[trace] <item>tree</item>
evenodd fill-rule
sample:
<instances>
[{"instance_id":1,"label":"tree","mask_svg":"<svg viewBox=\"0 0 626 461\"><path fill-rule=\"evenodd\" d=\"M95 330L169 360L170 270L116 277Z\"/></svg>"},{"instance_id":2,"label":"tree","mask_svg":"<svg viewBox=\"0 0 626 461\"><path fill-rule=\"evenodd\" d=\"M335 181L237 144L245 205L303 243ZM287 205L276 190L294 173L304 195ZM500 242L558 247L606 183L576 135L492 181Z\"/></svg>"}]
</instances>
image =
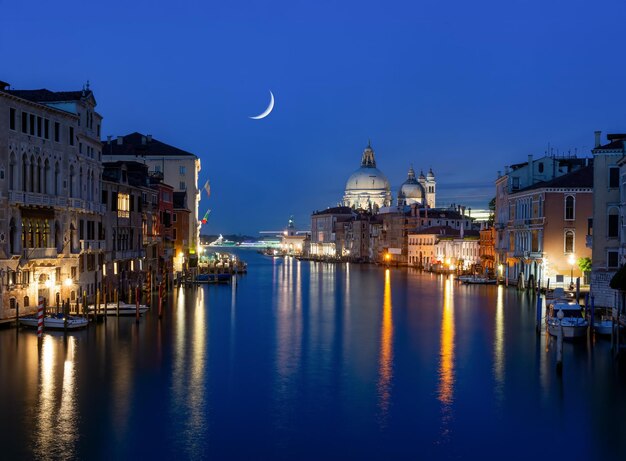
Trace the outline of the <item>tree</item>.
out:
<instances>
[{"instance_id":1,"label":"tree","mask_svg":"<svg viewBox=\"0 0 626 461\"><path fill-rule=\"evenodd\" d=\"M584 273L590 272L592 269L592 265L591 258L587 257L582 257L578 259L577 263L580 270Z\"/></svg>"}]
</instances>

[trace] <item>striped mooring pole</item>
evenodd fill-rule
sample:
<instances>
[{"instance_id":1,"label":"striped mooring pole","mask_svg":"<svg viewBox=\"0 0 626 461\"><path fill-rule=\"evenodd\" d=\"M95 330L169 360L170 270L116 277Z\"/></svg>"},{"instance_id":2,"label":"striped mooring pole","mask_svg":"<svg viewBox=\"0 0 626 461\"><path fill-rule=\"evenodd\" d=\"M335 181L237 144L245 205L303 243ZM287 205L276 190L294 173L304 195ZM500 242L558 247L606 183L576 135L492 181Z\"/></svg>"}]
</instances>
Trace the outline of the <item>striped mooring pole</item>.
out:
<instances>
[{"instance_id":1,"label":"striped mooring pole","mask_svg":"<svg viewBox=\"0 0 626 461\"><path fill-rule=\"evenodd\" d=\"M37 315L38 322L37 325L38 325L37 330L37 336L40 340L41 339L43 335L44 321L44 304L43 297L40 297L38 306Z\"/></svg>"}]
</instances>

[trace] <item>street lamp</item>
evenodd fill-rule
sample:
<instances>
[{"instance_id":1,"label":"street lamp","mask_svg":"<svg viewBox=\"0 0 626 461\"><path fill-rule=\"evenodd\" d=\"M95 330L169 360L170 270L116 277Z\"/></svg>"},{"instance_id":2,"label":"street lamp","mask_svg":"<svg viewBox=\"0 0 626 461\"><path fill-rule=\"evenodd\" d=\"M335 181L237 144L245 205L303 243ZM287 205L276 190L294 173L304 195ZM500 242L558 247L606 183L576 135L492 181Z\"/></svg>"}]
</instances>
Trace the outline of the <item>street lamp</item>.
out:
<instances>
[{"instance_id":1,"label":"street lamp","mask_svg":"<svg viewBox=\"0 0 626 461\"><path fill-rule=\"evenodd\" d=\"M570 254L568 261L571 267L571 272L570 283L573 287L573 269L575 262L575 258L574 254Z\"/></svg>"}]
</instances>

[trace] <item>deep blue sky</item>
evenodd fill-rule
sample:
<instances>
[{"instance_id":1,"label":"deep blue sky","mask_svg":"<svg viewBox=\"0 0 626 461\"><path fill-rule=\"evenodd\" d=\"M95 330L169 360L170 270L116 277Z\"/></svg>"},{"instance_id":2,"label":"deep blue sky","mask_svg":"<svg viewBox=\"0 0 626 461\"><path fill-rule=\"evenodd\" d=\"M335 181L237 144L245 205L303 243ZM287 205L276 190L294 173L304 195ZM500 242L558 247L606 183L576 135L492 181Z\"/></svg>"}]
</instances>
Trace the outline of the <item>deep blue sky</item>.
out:
<instances>
[{"instance_id":1,"label":"deep blue sky","mask_svg":"<svg viewBox=\"0 0 626 461\"><path fill-rule=\"evenodd\" d=\"M593 131L626 131L625 1L571 0L377 1L184 2L122 1L92 2L79 1L23 2L0 0L0 78L18 89L47 87L52 90L77 90L89 79L104 119L103 136L140 131L197 154L202 160L201 185L210 177L212 197L201 201L201 214L209 207L213 213L203 233L255 232L283 227L292 213L299 227L308 227L310 212L340 202L346 179L359 165L362 150L371 137L379 168L388 176L395 194L412 162L416 170L432 167L438 180L438 206L455 202L482 209L493 195L493 180L504 165L525 161L528 154L541 155L549 148L588 153L593 143ZM247 117L264 111L272 89L276 97L275 111L265 120L253 121Z\"/></svg>"}]
</instances>

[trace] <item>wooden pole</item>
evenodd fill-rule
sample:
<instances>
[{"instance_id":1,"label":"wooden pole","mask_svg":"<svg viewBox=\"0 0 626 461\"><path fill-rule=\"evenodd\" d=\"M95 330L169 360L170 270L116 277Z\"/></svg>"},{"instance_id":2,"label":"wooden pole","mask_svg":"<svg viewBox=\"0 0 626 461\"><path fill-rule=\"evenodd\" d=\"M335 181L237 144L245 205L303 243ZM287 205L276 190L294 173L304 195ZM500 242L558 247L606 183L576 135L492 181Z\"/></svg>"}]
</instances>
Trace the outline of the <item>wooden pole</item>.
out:
<instances>
[{"instance_id":1,"label":"wooden pole","mask_svg":"<svg viewBox=\"0 0 626 461\"><path fill-rule=\"evenodd\" d=\"M116 316L119 317L119 311L120 305L119 296L119 292L116 288L115 293L116 311Z\"/></svg>"},{"instance_id":2,"label":"wooden pole","mask_svg":"<svg viewBox=\"0 0 626 461\"><path fill-rule=\"evenodd\" d=\"M541 326L542 312L543 302L539 291L537 291L536 312L536 331L538 335L541 331Z\"/></svg>"},{"instance_id":3,"label":"wooden pole","mask_svg":"<svg viewBox=\"0 0 626 461\"><path fill-rule=\"evenodd\" d=\"M20 329L19 328L19 302L16 301L16 323L15 321L16 330Z\"/></svg>"},{"instance_id":4,"label":"wooden pole","mask_svg":"<svg viewBox=\"0 0 626 461\"><path fill-rule=\"evenodd\" d=\"M43 298L41 297L40 296L39 300L37 312L37 332L38 342L41 343L43 337L44 323L44 311Z\"/></svg>"}]
</instances>

